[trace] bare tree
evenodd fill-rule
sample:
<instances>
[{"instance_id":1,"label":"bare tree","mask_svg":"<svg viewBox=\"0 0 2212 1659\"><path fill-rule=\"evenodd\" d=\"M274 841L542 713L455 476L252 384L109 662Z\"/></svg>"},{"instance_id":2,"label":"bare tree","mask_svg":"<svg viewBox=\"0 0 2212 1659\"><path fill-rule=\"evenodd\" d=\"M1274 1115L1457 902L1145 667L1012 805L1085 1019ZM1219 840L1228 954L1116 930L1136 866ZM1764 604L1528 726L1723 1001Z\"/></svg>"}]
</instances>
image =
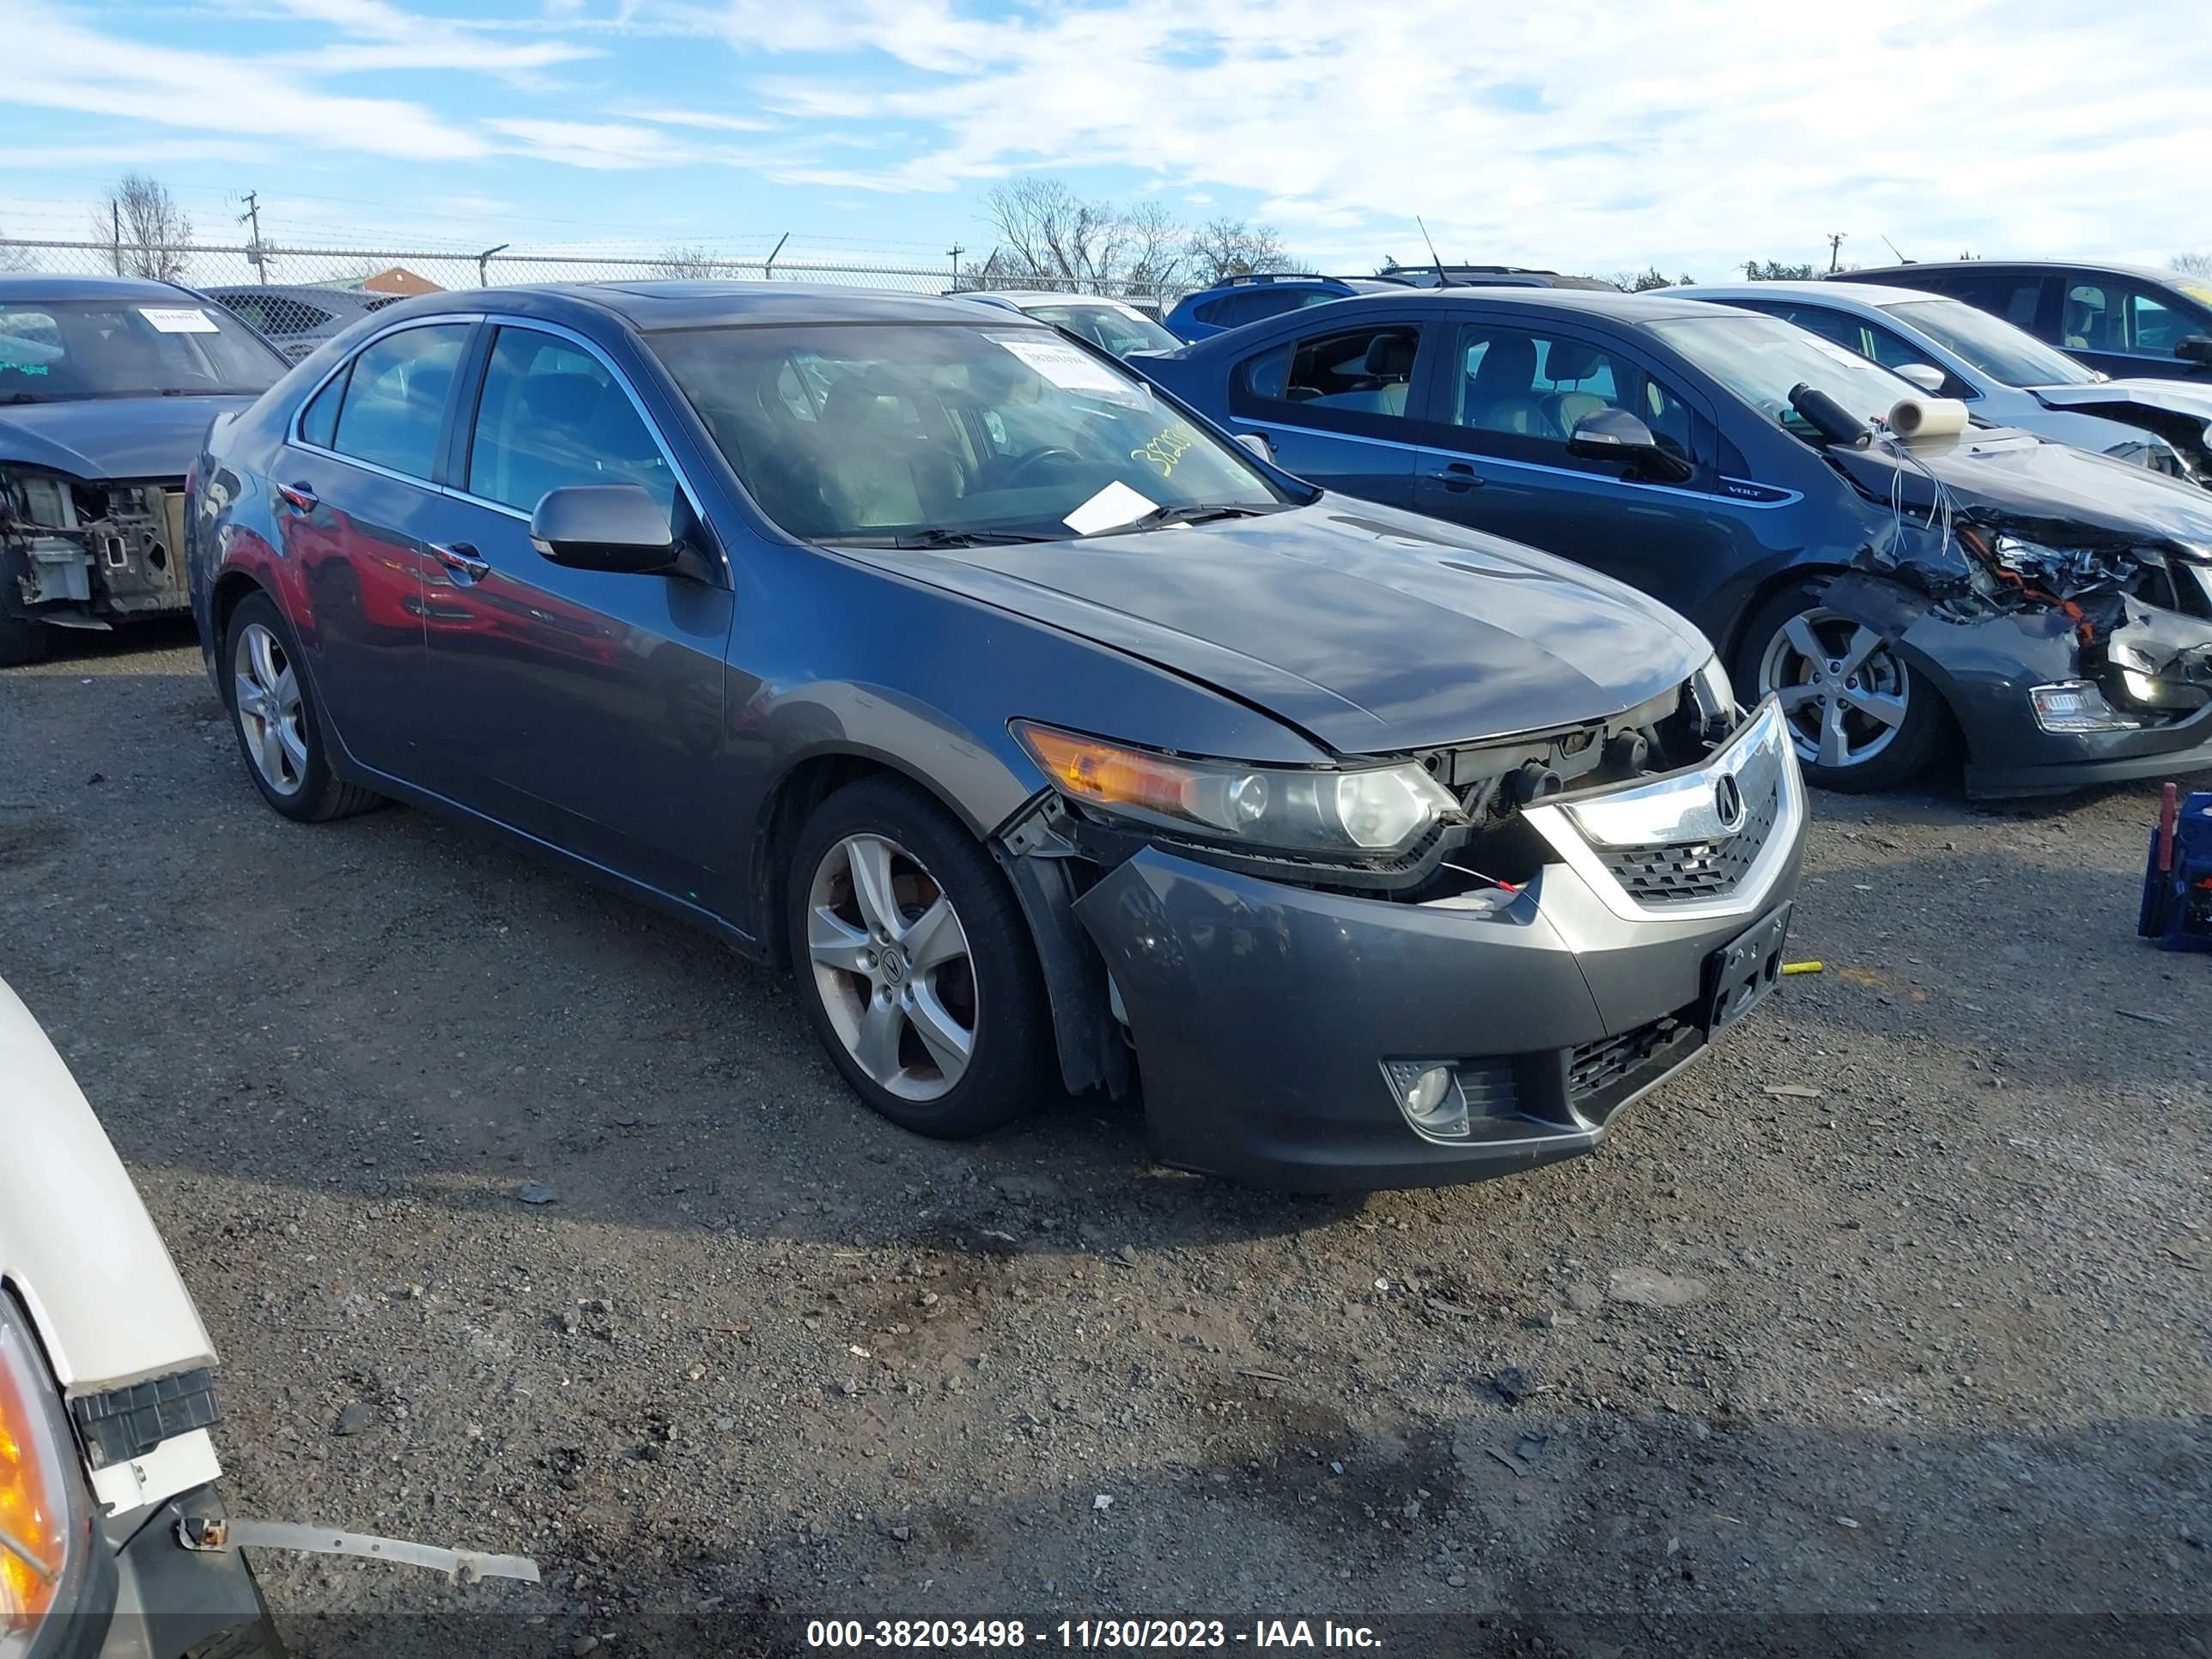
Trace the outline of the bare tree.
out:
<instances>
[{"instance_id":1,"label":"bare tree","mask_svg":"<svg viewBox=\"0 0 2212 1659\"><path fill-rule=\"evenodd\" d=\"M1236 276L1285 270L1290 263L1278 232L1272 227L1220 216L1191 234L1188 250L1196 277L1206 283L1221 282Z\"/></svg>"},{"instance_id":2,"label":"bare tree","mask_svg":"<svg viewBox=\"0 0 2212 1659\"><path fill-rule=\"evenodd\" d=\"M657 275L672 278L704 278L726 275L727 266L699 246L672 245L665 248L652 267Z\"/></svg>"},{"instance_id":3,"label":"bare tree","mask_svg":"<svg viewBox=\"0 0 2212 1659\"><path fill-rule=\"evenodd\" d=\"M1188 233L1159 201L1150 201L1139 204L1126 214L1126 286L1150 295L1158 295L1176 285L1183 268Z\"/></svg>"},{"instance_id":4,"label":"bare tree","mask_svg":"<svg viewBox=\"0 0 2212 1659\"><path fill-rule=\"evenodd\" d=\"M2176 255L2170 263L2172 270L2180 274L2212 277L2212 252L2191 252Z\"/></svg>"},{"instance_id":5,"label":"bare tree","mask_svg":"<svg viewBox=\"0 0 2212 1659\"><path fill-rule=\"evenodd\" d=\"M93 222L99 240L114 244L119 273L155 280L173 281L183 276L186 261L184 251L192 240L192 222L161 183L145 174L132 172L125 173L100 200Z\"/></svg>"}]
</instances>

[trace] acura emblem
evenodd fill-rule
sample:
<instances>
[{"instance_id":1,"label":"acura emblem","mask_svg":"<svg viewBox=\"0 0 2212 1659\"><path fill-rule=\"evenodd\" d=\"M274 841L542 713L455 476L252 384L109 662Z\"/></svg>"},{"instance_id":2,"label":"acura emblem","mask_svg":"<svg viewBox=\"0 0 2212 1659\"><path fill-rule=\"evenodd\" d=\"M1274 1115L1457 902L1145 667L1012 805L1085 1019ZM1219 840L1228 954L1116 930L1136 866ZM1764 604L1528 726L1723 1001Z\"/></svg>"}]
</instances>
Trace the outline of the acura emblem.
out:
<instances>
[{"instance_id":1,"label":"acura emblem","mask_svg":"<svg viewBox=\"0 0 2212 1659\"><path fill-rule=\"evenodd\" d=\"M1724 831L1732 834L1741 829L1746 818L1745 803L1739 782L1735 775L1728 774L1718 778L1714 786L1714 803L1720 825Z\"/></svg>"}]
</instances>

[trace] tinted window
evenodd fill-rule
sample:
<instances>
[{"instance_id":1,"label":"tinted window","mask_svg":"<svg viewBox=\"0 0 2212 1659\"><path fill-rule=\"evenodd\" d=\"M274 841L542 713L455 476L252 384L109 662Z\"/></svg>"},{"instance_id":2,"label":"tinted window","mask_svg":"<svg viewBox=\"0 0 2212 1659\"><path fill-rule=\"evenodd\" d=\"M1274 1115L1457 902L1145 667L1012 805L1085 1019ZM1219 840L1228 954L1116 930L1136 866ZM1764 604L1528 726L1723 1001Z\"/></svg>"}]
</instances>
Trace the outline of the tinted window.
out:
<instances>
[{"instance_id":1,"label":"tinted window","mask_svg":"<svg viewBox=\"0 0 2212 1659\"><path fill-rule=\"evenodd\" d=\"M1032 307L1028 314L1054 325L1069 330L1121 357L1138 350L1174 350L1182 343L1152 319L1116 306L1103 304L1083 305L1071 304Z\"/></svg>"},{"instance_id":2,"label":"tinted window","mask_svg":"<svg viewBox=\"0 0 2212 1659\"><path fill-rule=\"evenodd\" d=\"M347 370L342 369L327 382L307 405L300 420L300 434L302 441L325 448L332 447L337 415L348 379Z\"/></svg>"},{"instance_id":3,"label":"tinted window","mask_svg":"<svg viewBox=\"0 0 2212 1659\"><path fill-rule=\"evenodd\" d=\"M1246 401L1291 405L1303 415L1328 411L1387 417L1405 417L1421 331L1409 323L1394 322L1360 329L1335 331L1281 345L1249 361L1240 368L1237 380Z\"/></svg>"},{"instance_id":4,"label":"tinted window","mask_svg":"<svg viewBox=\"0 0 2212 1659\"><path fill-rule=\"evenodd\" d=\"M1577 423L1601 409L1615 408L1635 415L1650 427L1662 448L1686 458L1692 452L1692 416L1686 404L1631 360L1584 340L1487 324L1473 324L1461 329L1454 380L1445 407L1454 425L1563 447Z\"/></svg>"},{"instance_id":5,"label":"tinted window","mask_svg":"<svg viewBox=\"0 0 2212 1659\"><path fill-rule=\"evenodd\" d=\"M527 329L501 328L488 362L473 429L466 483L469 493L529 512L549 490L570 485L634 483L647 488L664 510L672 512L675 486L669 466L626 391L595 356L565 340Z\"/></svg>"},{"instance_id":6,"label":"tinted window","mask_svg":"<svg viewBox=\"0 0 2212 1659\"><path fill-rule=\"evenodd\" d=\"M2068 284L2063 313L2063 343L2069 349L2172 358L2179 340L2206 330L2203 322L2184 311L2175 298L2124 280L2100 277L2072 281Z\"/></svg>"},{"instance_id":7,"label":"tinted window","mask_svg":"<svg viewBox=\"0 0 2212 1659\"><path fill-rule=\"evenodd\" d=\"M354 360L331 447L342 453L418 478L432 477L446 404L469 325L457 323L404 329L368 345Z\"/></svg>"}]
</instances>

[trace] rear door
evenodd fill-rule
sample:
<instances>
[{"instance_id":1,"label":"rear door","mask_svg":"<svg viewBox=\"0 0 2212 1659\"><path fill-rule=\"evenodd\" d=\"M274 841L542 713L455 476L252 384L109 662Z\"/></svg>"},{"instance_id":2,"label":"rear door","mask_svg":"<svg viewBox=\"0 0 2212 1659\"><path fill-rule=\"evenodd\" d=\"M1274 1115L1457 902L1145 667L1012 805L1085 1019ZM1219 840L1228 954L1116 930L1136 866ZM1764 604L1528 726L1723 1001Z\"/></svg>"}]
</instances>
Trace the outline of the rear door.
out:
<instances>
[{"instance_id":1,"label":"rear door","mask_svg":"<svg viewBox=\"0 0 2212 1659\"><path fill-rule=\"evenodd\" d=\"M451 422L458 368L475 325L471 319L448 319L411 324L373 340L338 368L311 397L272 462L276 514L287 561L299 577L297 626L327 715L349 753L363 765L411 780L422 722L424 577L441 499L434 479Z\"/></svg>"},{"instance_id":2,"label":"rear door","mask_svg":"<svg viewBox=\"0 0 2212 1659\"><path fill-rule=\"evenodd\" d=\"M1227 401L1231 428L1264 434L1285 470L1326 489L1403 508L1413 506L1413 464L1419 447L1415 388L1425 367L1427 343L1444 330L1411 309L1358 307L1357 323L1347 324L1340 313L1325 324L1321 312L1300 331L1279 331L1255 344L1230 368Z\"/></svg>"},{"instance_id":3,"label":"rear door","mask_svg":"<svg viewBox=\"0 0 2212 1659\"><path fill-rule=\"evenodd\" d=\"M2176 349L2184 339L2212 336L2212 305L2202 305L2170 287L2107 273L2076 271L2062 275L2061 348L2087 364L2115 378L2212 379L2212 366L2181 358Z\"/></svg>"},{"instance_id":4,"label":"rear door","mask_svg":"<svg viewBox=\"0 0 2212 1659\"><path fill-rule=\"evenodd\" d=\"M1437 369L1425 390L1427 442L1418 456L1413 503L1417 509L1575 559L1692 612L1729 547L1735 501L1723 490L1717 464L1718 436L1705 400L1616 334L1579 319L1555 319L1516 306L1510 313L1462 313L1440 341ZM1642 418L1663 448L1689 466L1687 478L1662 483L1638 477L1621 463L1571 455L1567 441L1578 421L1607 406Z\"/></svg>"},{"instance_id":5,"label":"rear door","mask_svg":"<svg viewBox=\"0 0 2212 1659\"><path fill-rule=\"evenodd\" d=\"M692 896L732 845L708 786L722 733L723 656L733 613L728 584L665 574L637 574L565 568L540 556L530 542L530 516L544 493L568 485L635 483L649 491L693 546L714 550L695 502L628 382L594 344L553 325L497 322L454 441L451 487L427 594L428 683L441 712L426 763L435 789L460 803L668 893Z\"/></svg>"}]
</instances>

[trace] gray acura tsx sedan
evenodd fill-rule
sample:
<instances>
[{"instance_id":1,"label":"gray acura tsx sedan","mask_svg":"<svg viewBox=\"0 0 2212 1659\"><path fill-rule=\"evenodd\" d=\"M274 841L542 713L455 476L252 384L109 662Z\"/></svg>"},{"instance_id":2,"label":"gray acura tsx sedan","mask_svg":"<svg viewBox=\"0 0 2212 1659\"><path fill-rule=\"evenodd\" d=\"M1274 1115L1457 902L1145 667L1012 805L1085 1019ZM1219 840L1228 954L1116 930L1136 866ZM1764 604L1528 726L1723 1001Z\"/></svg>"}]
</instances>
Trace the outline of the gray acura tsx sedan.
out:
<instances>
[{"instance_id":1,"label":"gray acura tsx sedan","mask_svg":"<svg viewBox=\"0 0 2212 1659\"><path fill-rule=\"evenodd\" d=\"M1154 1147L1167 1164L1276 1186L1322 1190L1437 1183L1506 1172L1594 1148L1619 1108L1687 1063L1775 986L1802 853L1805 798L1787 727L1771 702L1746 714L1696 629L1629 587L1520 545L1304 485L1081 341L956 299L693 281L434 295L386 308L320 348L251 408L214 428L190 480L188 565L201 641L255 787L279 814L320 822L393 798L473 822L793 969L828 1054L868 1104L909 1130L949 1136L988 1130L1060 1090L1141 1091Z\"/></svg>"}]
</instances>

